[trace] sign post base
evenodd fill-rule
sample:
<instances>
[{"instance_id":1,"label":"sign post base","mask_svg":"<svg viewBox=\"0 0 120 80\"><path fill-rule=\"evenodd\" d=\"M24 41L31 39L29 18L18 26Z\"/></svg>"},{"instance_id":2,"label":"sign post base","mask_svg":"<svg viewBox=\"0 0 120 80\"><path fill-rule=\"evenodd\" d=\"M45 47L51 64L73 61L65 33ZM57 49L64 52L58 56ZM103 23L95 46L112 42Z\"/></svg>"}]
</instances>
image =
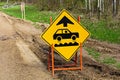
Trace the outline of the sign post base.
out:
<instances>
[{"instance_id":1,"label":"sign post base","mask_svg":"<svg viewBox=\"0 0 120 80\"><path fill-rule=\"evenodd\" d=\"M51 68L52 72L52 76L54 77L54 73L55 71L64 70L82 70L82 44L80 44L80 49L79 60L79 64L77 63L78 61L77 57L78 59L77 54L76 52L73 62L75 63L71 64L59 65L55 65L54 62L54 48L53 44L50 48L50 51L48 55L48 68L49 72Z\"/></svg>"}]
</instances>

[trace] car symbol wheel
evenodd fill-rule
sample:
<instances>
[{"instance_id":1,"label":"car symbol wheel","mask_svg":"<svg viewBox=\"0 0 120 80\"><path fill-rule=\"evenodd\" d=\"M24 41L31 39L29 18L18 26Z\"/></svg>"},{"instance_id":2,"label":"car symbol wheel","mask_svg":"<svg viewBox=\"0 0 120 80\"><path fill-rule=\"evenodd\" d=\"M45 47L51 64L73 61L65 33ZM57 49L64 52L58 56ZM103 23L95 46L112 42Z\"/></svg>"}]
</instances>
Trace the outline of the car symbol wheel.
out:
<instances>
[{"instance_id":1,"label":"car symbol wheel","mask_svg":"<svg viewBox=\"0 0 120 80\"><path fill-rule=\"evenodd\" d=\"M76 40L76 36L74 35L73 34L71 38L73 39L71 40Z\"/></svg>"},{"instance_id":2,"label":"car symbol wheel","mask_svg":"<svg viewBox=\"0 0 120 80\"><path fill-rule=\"evenodd\" d=\"M61 41L62 37L60 36L58 36L57 39L59 41Z\"/></svg>"}]
</instances>

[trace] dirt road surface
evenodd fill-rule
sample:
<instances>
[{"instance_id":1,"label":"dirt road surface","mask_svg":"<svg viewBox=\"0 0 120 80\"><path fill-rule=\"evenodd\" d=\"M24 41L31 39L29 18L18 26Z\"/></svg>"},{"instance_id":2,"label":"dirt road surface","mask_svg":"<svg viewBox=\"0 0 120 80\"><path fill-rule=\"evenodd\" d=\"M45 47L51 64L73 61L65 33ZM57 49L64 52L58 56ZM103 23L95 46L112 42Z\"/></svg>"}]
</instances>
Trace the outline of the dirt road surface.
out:
<instances>
[{"instance_id":1,"label":"dirt road surface","mask_svg":"<svg viewBox=\"0 0 120 80\"><path fill-rule=\"evenodd\" d=\"M9 17L3 13L0 13L0 80L53 80L50 74L47 70L43 63L35 56L29 48L29 45L24 42L19 34L21 30L21 33L26 33L24 37L25 37L28 39L29 43L30 41L26 36L32 35L39 34L37 30L35 32L35 28L31 25L26 23L24 25L21 20L21 22L18 22L11 19L9 19Z\"/></svg>"},{"instance_id":2,"label":"dirt road surface","mask_svg":"<svg viewBox=\"0 0 120 80\"><path fill-rule=\"evenodd\" d=\"M54 79L51 75L51 72L48 72L47 67L47 56L49 49L49 48L39 37L42 32L48 25L41 23L37 23L37 27L41 28L40 29L36 29L34 23L30 22L31 21L26 21L11 17L1 12L0 13L0 80L120 80L120 71L98 62L88 55L86 50L83 49L83 70L81 71L56 71L55 74L56 77ZM102 52L108 54L107 52L109 52L113 54L113 55L110 56L115 56L115 58L119 60L119 57L120 49L119 45L109 44L98 41L91 39L89 39L86 44L85 46L89 47L92 46L97 50ZM62 59L59 55L55 55L56 59L55 57L56 62L54 63L57 64L66 63L66 61Z\"/></svg>"}]
</instances>

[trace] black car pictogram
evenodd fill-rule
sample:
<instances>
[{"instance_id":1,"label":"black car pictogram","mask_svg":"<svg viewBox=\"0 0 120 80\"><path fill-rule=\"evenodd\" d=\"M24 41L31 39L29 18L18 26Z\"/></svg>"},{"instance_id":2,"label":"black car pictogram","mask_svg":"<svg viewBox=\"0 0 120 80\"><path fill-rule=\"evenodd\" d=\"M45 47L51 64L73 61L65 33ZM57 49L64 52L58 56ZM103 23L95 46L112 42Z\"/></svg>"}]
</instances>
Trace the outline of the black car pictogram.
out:
<instances>
[{"instance_id":1,"label":"black car pictogram","mask_svg":"<svg viewBox=\"0 0 120 80\"><path fill-rule=\"evenodd\" d=\"M53 36L53 39L57 40L56 39L59 41L61 41L61 39L68 39L77 40L75 39L80 37L79 36L78 32L72 32L67 29L58 29Z\"/></svg>"}]
</instances>

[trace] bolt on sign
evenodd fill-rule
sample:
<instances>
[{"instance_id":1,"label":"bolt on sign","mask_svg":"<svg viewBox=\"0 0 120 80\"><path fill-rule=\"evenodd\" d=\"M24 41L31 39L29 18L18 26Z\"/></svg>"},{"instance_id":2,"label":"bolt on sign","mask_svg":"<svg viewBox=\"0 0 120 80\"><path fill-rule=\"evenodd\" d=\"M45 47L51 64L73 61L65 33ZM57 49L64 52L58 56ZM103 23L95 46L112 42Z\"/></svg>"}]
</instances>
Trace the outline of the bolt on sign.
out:
<instances>
[{"instance_id":1,"label":"bolt on sign","mask_svg":"<svg viewBox=\"0 0 120 80\"><path fill-rule=\"evenodd\" d=\"M65 59L66 61L70 61L71 59L77 51L79 49L80 45L81 44L87 39L90 34L89 33L84 27L83 29L83 26L74 18L73 17L68 11L64 10L63 9L59 15L49 27L45 30L41 36L43 40L47 42L50 46L53 45L55 50L57 51L59 55Z\"/></svg>"}]
</instances>

